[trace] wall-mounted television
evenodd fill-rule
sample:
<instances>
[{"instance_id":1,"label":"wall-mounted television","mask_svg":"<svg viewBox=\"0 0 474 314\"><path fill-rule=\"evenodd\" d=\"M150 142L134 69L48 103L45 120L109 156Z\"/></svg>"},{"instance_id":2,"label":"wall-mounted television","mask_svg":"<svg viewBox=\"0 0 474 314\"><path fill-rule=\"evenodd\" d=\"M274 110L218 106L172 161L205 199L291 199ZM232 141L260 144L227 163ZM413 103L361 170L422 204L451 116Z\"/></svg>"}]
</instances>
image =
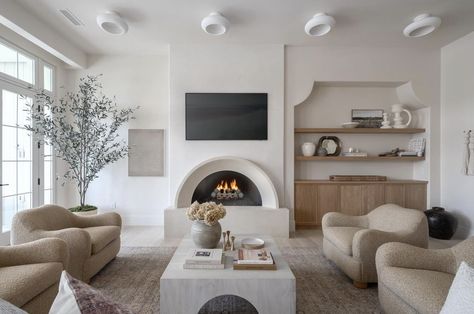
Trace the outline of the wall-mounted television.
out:
<instances>
[{"instance_id":1,"label":"wall-mounted television","mask_svg":"<svg viewBox=\"0 0 474 314\"><path fill-rule=\"evenodd\" d=\"M186 93L185 107L186 131L186 140L267 140L268 136L267 125L268 127L267 93Z\"/></svg>"}]
</instances>

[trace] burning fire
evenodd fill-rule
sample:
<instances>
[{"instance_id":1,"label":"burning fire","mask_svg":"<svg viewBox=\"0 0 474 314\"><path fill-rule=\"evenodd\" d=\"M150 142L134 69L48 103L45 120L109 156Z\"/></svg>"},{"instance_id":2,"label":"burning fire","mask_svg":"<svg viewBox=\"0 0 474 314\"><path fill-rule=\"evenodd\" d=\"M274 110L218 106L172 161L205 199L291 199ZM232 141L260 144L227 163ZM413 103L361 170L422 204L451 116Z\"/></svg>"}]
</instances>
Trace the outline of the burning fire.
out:
<instances>
[{"instance_id":1,"label":"burning fire","mask_svg":"<svg viewBox=\"0 0 474 314\"><path fill-rule=\"evenodd\" d=\"M227 181L223 180L218 183L211 195L212 198L216 198L218 200L236 200L244 198L244 194L240 189L235 178L230 181Z\"/></svg>"},{"instance_id":2,"label":"burning fire","mask_svg":"<svg viewBox=\"0 0 474 314\"><path fill-rule=\"evenodd\" d=\"M237 183L236 179L231 180L233 181L228 182L223 180L216 186L216 190L222 191L235 191L240 190Z\"/></svg>"}]
</instances>

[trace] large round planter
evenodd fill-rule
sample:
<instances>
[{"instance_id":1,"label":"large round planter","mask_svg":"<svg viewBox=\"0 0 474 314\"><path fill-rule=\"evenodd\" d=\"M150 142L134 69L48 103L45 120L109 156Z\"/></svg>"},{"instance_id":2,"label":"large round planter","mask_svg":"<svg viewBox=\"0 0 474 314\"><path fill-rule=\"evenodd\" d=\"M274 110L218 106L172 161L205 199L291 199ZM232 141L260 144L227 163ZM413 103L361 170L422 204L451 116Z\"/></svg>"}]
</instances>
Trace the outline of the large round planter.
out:
<instances>
[{"instance_id":1,"label":"large round planter","mask_svg":"<svg viewBox=\"0 0 474 314\"><path fill-rule=\"evenodd\" d=\"M451 239L455 232L457 227L457 221L455 217L451 213L447 212L441 207L433 207L432 209L424 211L427 217L429 228L429 235L434 238L447 240Z\"/></svg>"},{"instance_id":2,"label":"large round planter","mask_svg":"<svg viewBox=\"0 0 474 314\"><path fill-rule=\"evenodd\" d=\"M191 236L195 245L199 248L204 248L211 249L216 248L220 240L221 236L222 229L220 224L218 221L215 225L209 226L202 221L196 220L192 222L191 232Z\"/></svg>"},{"instance_id":3,"label":"large round planter","mask_svg":"<svg viewBox=\"0 0 474 314\"><path fill-rule=\"evenodd\" d=\"M97 209L95 210L88 211L76 212L72 212L76 215L81 216L89 216L96 215L98 213Z\"/></svg>"}]
</instances>

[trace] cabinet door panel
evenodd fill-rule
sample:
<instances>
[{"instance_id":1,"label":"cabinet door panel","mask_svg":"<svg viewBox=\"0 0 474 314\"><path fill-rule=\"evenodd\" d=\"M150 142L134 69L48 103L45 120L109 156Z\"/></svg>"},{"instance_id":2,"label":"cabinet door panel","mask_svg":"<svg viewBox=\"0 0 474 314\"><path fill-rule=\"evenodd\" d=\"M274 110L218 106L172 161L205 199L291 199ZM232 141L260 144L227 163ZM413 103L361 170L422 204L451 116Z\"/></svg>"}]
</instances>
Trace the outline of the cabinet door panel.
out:
<instances>
[{"instance_id":1,"label":"cabinet door panel","mask_svg":"<svg viewBox=\"0 0 474 314\"><path fill-rule=\"evenodd\" d=\"M426 185L422 184L406 184L405 187L405 207L414 209L425 210L427 206L427 202L426 197L427 199L426 190Z\"/></svg>"},{"instance_id":2,"label":"cabinet door panel","mask_svg":"<svg viewBox=\"0 0 474 314\"><path fill-rule=\"evenodd\" d=\"M379 184L369 184L365 185L365 198L364 211L363 215L368 213L377 207L384 204L385 202L385 189L383 185Z\"/></svg>"},{"instance_id":3,"label":"cabinet door panel","mask_svg":"<svg viewBox=\"0 0 474 314\"><path fill-rule=\"evenodd\" d=\"M319 185L318 188L318 209L317 214L318 225L321 225L322 218L326 213L331 212L337 212L339 208L339 191L338 193L339 187L336 185Z\"/></svg>"},{"instance_id":4,"label":"cabinet door panel","mask_svg":"<svg viewBox=\"0 0 474 314\"><path fill-rule=\"evenodd\" d=\"M405 207L404 185L402 184L388 184L386 185L385 186L385 203L391 203L396 204L400 206Z\"/></svg>"},{"instance_id":5,"label":"cabinet door panel","mask_svg":"<svg viewBox=\"0 0 474 314\"><path fill-rule=\"evenodd\" d=\"M311 184L295 184L295 223L302 225L317 225L317 212L318 200L317 185Z\"/></svg>"},{"instance_id":6,"label":"cabinet door panel","mask_svg":"<svg viewBox=\"0 0 474 314\"><path fill-rule=\"evenodd\" d=\"M364 195L363 190L364 190L362 185L341 185L340 190L340 211L345 214L352 215L362 215L364 211Z\"/></svg>"}]
</instances>

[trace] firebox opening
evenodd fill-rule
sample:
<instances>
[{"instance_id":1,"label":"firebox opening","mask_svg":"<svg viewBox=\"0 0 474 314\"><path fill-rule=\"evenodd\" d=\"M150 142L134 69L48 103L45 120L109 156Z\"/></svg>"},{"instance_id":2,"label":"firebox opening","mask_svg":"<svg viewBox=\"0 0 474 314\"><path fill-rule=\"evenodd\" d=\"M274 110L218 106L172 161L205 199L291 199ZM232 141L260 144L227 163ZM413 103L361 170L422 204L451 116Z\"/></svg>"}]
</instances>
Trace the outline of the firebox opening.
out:
<instances>
[{"instance_id":1,"label":"firebox opening","mask_svg":"<svg viewBox=\"0 0 474 314\"><path fill-rule=\"evenodd\" d=\"M193 193L192 202L197 201L201 203L211 201L231 206L261 206L262 204L261 196L255 184L246 176L237 172L231 171L220 171L209 175L200 182Z\"/></svg>"}]
</instances>

